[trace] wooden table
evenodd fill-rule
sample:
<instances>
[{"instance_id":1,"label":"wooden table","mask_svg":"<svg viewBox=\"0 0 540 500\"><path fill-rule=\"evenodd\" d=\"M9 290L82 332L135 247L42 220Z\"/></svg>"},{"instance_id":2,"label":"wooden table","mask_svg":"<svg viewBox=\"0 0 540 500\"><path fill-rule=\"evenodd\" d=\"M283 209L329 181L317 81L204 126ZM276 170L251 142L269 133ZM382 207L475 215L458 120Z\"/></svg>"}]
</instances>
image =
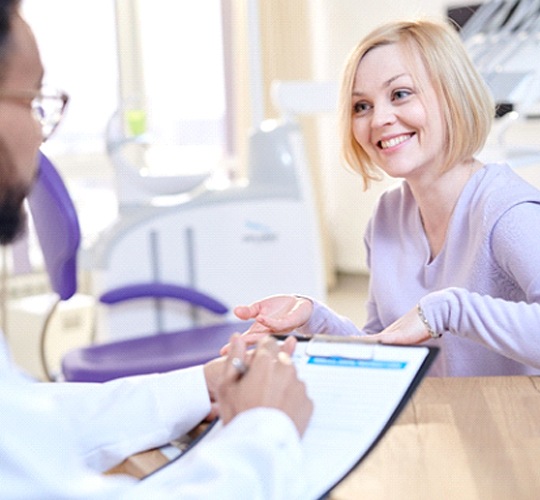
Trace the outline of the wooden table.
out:
<instances>
[{"instance_id":1,"label":"wooden table","mask_svg":"<svg viewBox=\"0 0 540 500\"><path fill-rule=\"evenodd\" d=\"M540 377L499 377L457 378L425 378L398 419L370 454L352 473L333 490L330 499L335 500L350 500L364 498L409 500L458 499L520 500L540 498ZM166 460L156 450L132 457L119 469L137 475L147 473Z\"/></svg>"},{"instance_id":2,"label":"wooden table","mask_svg":"<svg viewBox=\"0 0 540 500\"><path fill-rule=\"evenodd\" d=\"M368 457L333 491L331 498L335 500L365 498L386 499L491 499L540 499L540 378L528 377L483 377L479 378L425 378L400 417Z\"/></svg>"}]
</instances>

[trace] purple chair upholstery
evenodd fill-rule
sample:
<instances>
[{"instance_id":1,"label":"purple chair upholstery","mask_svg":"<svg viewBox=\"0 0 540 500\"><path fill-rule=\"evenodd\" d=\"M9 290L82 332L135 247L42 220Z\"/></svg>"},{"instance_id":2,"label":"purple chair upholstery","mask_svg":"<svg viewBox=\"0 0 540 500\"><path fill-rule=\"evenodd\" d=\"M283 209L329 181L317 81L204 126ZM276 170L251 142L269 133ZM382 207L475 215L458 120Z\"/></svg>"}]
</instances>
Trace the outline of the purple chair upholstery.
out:
<instances>
[{"instance_id":1,"label":"purple chair upholstery","mask_svg":"<svg viewBox=\"0 0 540 500\"><path fill-rule=\"evenodd\" d=\"M38 177L28 198L28 202L52 288L64 301L75 295L77 288L77 254L81 240L81 236L77 213L71 198L60 176L49 160L40 152Z\"/></svg>"},{"instance_id":2,"label":"purple chair upholstery","mask_svg":"<svg viewBox=\"0 0 540 500\"><path fill-rule=\"evenodd\" d=\"M232 334L244 327L232 323L226 323L205 327L200 327L180 332L161 334L96 345L69 351L64 357L62 367L64 379L70 381L88 381L101 382L124 376L167 371L190 366L207 362L217 356L221 347L226 343Z\"/></svg>"},{"instance_id":3,"label":"purple chair upholstery","mask_svg":"<svg viewBox=\"0 0 540 500\"><path fill-rule=\"evenodd\" d=\"M219 355L219 348L226 343L234 332L246 330L250 323L237 321L167 333L159 332L149 336L94 345L69 351L62 360L63 379L67 381L84 381L101 382L120 377L148 373L158 373L203 363ZM28 202L52 287L61 300L67 300L74 295L77 289L77 255L81 239L78 217L72 200L62 179L50 161L40 152L38 177L28 198ZM109 291L100 298L101 303L109 305L128 300L135 300L142 297L157 297L186 301L195 306L204 308L218 315L227 314L228 308L217 300L197 290L168 283L136 283ZM46 326L41 339L42 361L47 374L50 370L46 364L45 347Z\"/></svg>"}]
</instances>

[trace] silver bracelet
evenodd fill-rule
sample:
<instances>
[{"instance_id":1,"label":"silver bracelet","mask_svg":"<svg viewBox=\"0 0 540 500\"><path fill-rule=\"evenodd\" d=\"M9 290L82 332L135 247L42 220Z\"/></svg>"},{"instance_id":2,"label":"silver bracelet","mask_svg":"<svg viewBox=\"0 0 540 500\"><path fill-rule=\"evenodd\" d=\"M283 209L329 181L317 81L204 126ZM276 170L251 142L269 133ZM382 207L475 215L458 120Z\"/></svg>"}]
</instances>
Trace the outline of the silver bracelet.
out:
<instances>
[{"instance_id":1,"label":"silver bracelet","mask_svg":"<svg viewBox=\"0 0 540 500\"><path fill-rule=\"evenodd\" d=\"M420 319L429 333L432 338L439 338L443 335L442 334L435 331L431 326L426 318L420 305L421 304L417 304L417 309L418 315Z\"/></svg>"}]
</instances>

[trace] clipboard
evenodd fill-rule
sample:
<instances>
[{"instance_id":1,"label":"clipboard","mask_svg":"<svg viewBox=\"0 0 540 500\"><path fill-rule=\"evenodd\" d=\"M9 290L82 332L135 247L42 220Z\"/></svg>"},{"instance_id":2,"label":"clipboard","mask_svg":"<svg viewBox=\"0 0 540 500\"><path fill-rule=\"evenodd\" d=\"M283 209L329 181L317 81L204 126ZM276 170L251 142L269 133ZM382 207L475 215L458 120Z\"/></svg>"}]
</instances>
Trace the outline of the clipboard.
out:
<instances>
[{"instance_id":1,"label":"clipboard","mask_svg":"<svg viewBox=\"0 0 540 500\"><path fill-rule=\"evenodd\" d=\"M294 360L299 376L306 384L308 393L314 402L315 410L302 442L306 462L302 470L307 476L307 490L303 499L321 499L326 497L373 449L401 412L430 367L438 352L438 348L430 346L403 346L375 343L368 337L350 337L314 335L305 342L298 342ZM369 414L351 416L351 412L362 411L363 407Z\"/></svg>"},{"instance_id":2,"label":"clipboard","mask_svg":"<svg viewBox=\"0 0 540 500\"><path fill-rule=\"evenodd\" d=\"M298 335L298 342L293 358L299 376L306 384L308 393L314 402L314 413L302 440L304 463L298 473L306 475L306 489L303 493L302 500L323 499L365 459L399 415L430 367L440 349L430 346L401 346L377 343L368 337L352 337L321 335ZM208 427L206 431L195 439L183 453L155 471L151 475L183 457L208 435L220 427L220 422L217 418ZM364 402L374 406L385 406L381 411L372 411L370 415L350 415L351 408L360 408ZM356 388L355 381L369 378L368 384ZM362 422L366 422L369 429L362 429ZM332 385L345 381L342 385Z\"/></svg>"}]
</instances>

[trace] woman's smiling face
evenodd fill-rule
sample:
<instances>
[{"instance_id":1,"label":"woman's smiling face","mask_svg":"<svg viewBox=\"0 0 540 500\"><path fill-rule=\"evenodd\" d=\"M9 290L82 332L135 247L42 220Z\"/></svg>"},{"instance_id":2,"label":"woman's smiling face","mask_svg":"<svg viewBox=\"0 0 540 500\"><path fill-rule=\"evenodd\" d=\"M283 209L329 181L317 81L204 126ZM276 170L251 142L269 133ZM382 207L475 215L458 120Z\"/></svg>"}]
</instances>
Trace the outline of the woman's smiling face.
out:
<instances>
[{"instance_id":1,"label":"woman's smiling face","mask_svg":"<svg viewBox=\"0 0 540 500\"><path fill-rule=\"evenodd\" d=\"M439 100L423 64L418 56L414 63L400 44L390 44L373 48L362 58L357 69L352 94L352 125L354 138L369 156L371 160L390 176L411 179L427 172L437 175L444 160L445 128Z\"/></svg>"}]
</instances>

